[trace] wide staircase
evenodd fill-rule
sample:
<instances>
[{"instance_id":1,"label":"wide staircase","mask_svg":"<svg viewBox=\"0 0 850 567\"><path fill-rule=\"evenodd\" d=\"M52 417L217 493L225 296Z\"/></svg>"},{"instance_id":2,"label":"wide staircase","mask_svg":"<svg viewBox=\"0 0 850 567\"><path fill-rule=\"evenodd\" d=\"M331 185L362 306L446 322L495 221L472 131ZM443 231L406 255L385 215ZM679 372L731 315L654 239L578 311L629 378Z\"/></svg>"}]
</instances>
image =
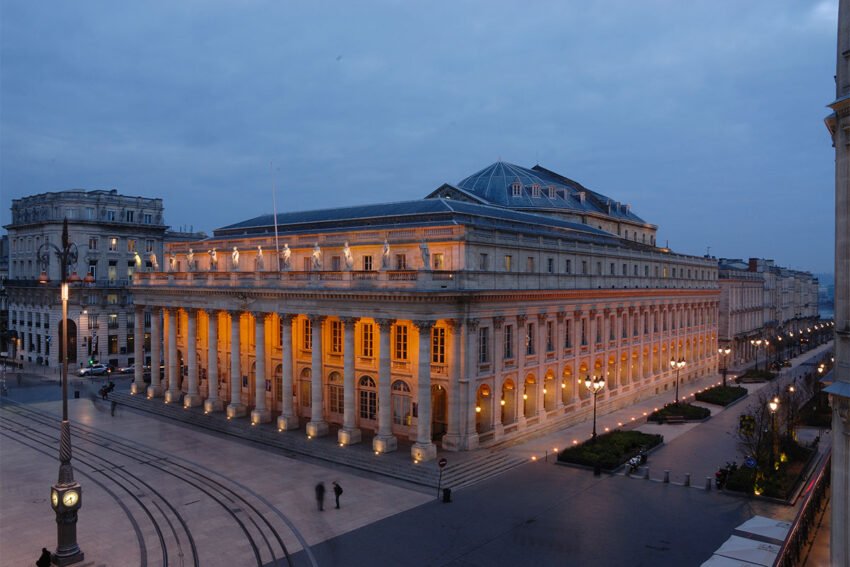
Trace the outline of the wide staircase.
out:
<instances>
[{"instance_id":1,"label":"wide staircase","mask_svg":"<svg viewBox=\"0 0 850 567\"><path fill-rule=\"evenodd\" d=\"M367 439L357 445L341 446L337 443L335 429L327 437L308 439L303 429L283 432L277 430L274 423L251 425L249 417L227 419L223 412L205 414L201 408L184 408L177 404L167 404L161 399L151 399L123 392L115 391L110 394L110 399L125 407L181 422L193 426L244 439L281 450L288 456L295 458L304 456L354 468L412 483L424 487L436 488L439 482L443 488L460 489L497 475L527 462L524 458L499 450L485 449L469 452L439 452L437 460L425 463L413 463L410 457L409 444L400 443L397 452L377 455L371 450L371 442ZM443 468L441 480L438 464L440 457L445 457L449 464Z\"/></svg>"}]
</instances>

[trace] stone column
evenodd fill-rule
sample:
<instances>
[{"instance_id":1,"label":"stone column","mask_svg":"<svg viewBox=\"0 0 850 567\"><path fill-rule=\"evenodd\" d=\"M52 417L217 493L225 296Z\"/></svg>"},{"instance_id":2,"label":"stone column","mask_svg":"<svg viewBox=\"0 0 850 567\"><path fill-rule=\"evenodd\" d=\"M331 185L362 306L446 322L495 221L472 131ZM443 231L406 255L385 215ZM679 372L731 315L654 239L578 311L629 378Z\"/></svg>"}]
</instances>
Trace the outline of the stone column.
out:
<instances>
[{"instance_id":1,"label":"stone column","mask_svg":"<svg viewBox=\"0 0 850 567\"><path fill-rule=\"evenodd\" d=\"M242 403L241 396L242 379L241 366L241 354L240 327L241 311L230 311L231 351L230 371L231 389L231 397L230 402L226 409L227 418L240 417L247 415L247 407Z\"/></svg>"},{"instance_id":2,"label":"stone column","mask_svg":"<svg viewBox=\"0 0 850 567\"><path fill-rule=\"evenodd\" d=\"M565 320L566 314L563 312L558 312L556 316L555 339L556 367L554 380L552 386L555 390L554 395L554 408L559 415L564 405L562 387L564 364Z\"/></svg>"},{"instance_id":3,"label":"stone column","mask_svg":"<svg viewBox=\"0 0 850 567\"><path fill-rule=\"evenodd\" d=\"M267 314L262 312L257 312L253 313L255 324L255 402L254 409L251 413L251 424L267 423L271 421L271 414L266 405L266 351L265 326Z\"/></svg>"},{"instance_id":4,"label":"stone column","mask_svg":"<svg viewBox=\"0 0 850 567\"><path fill-rule=\"evenodd\" d=\"M452 336L451 348L449 356L449 377L448 400L448 420L446 433L443 437L441 443L442 448L446 450L457 451L461 448L461 391L462 358L461 354L462 342L462 327L458 320L447 320L448 326ZM474 395L466 404L471 404L474 410L476 403ZM494 348L494 368L498 356Z\"/></svg>"},{"instance_id":5,"label":"stone column","mask_svg":"<svg viewBox=\"0 0 850 567\"><path fill-rule=\"evenodd\" d=\"M187 346L188 388L187 393L184 399L184 407L196 407L202 405L203 400L199 393L199 374L197 360L197 317L198 313L197 309L191 308L187 310L188 319L187 330Z\"/></svg>"},{"instance_id":6,"label":"stone column","mask_svg":"<svg viewBox=\"0 0 850 567\"><path fill-rule=\"evenodd\" d=\"M376 323L379 329L379 369L378 392L378 433L373 439L373 451L381 453L395 451L397 447L397 440L392 434L391 411L391 364L390 335L392 327L395 323L395 319L375 319Z\"/></svg>"},{"instance_id":7,"label":"stone column","mask_svg":"<svg viewBox=\"0 0 850 567\"><path fill-rule=\"evenodd\" d=\"M134 335L134 377L131 389L131 393L135 395L143 393L146 388L144 380L144 366L145 362L144 355L144 306L135 306Z\"/></svg>"},{"instance_id":8,"label":"stone column","mask_svg":"<svg viewBox=\"0 0 850 567\"><path fill-rule=\"evenodd\" d=\"M418 364L417 381L418 403L417 439L410 451L413 459L419 462L433 460L436 456L436 446L431 442L432 424L431 386L430 348L431 344L431 337L430 333L434 323L433 321L415 321L414 325L418 328Z\"/></svg>"},{"instance_id":9,"label":"stone column","mask_svg":"<svg viewBox=\"0 0 850 567\"><path fill-rule=\"evenodd\" d=\"M277 419L277 423L278 429L283 431L296 429L300 426L298 418L294 412L292 391L293 385L293 355L292 326L295 315L289 314L280 314L282 341L281 353L282 361L282 403L281 414Z\"/></svg>"},{"instance_id":10,"label":"stone column","mask_svg":"<svg viewBox=\"0 0 850 567\"><path fill-rule=\"evenodd\" d=\"M163 309L167 330L167 358L168 388L165 394L166 403L179 402L182 392L180 388L180 384L181 378L178 371L177 362L176 318L180 316L178 309Z\"/></svg>"},{"instance_id":11,"label":"stone column","mask_svg":"<svg viewBox=\"0 0 850 567\"><path fill-rule=\"evenodd\" d=\"M338 432L338 442L343 445L349 445L361 442L361 431L356 426L355 379L355 326L358 318L346 317L342 319L344 339L343 370L344 390L344 407L343 426Z\"/></svg>"},{"instance_id":12,"label":"stone column","mask_svg":"<svg viewBox=\"0 0 850 567\"><path fill-rule=\"evenodd\" d=\"M537 383L536 394L537 392L536 409L536 413L539 417L539 423L546 419L544 388L545 390L545 373L547 324L548 318L546 314L538 314L538 328L536 340L537 344L536 352L538 361Z\"/></svg>"},{"instance_id":13,"label":"stone column","mask_svg":"<svg viewBox=\"0 0 850 567\"><path fill-rule=\"evenodd\" d=\"M155 306L151 311L151 383L147 390L147 398L161 397L162 393L160 366L162 358L162 333L161 310Z\"/></svg>"},{"instance_id":14,"label":"stone column","mask_svg":"<svg viewBox=\"0 0 850 567\"><path fill-rule=\"evenodd\" d=\"M514 392L514 407L516 418L516 422L521 426L525 426L525 412L523 394L525 386L525 363L527 356L528 345L532 338L528 335L527 320L527 315L518 315L517 320L517 373L516 386Z\"/></svg>"},{"instance_id":15,"label":"stone column","mask_svg":"<svg viewBox=\"0 0 850 567\"><path fill-rule=\"evenodd\" d=\"M317 315L310 315L312 338L311 397L311 419L306 426L306 432L309 437L318 437L327 435L329 430L327 423L324 419L323 410L323 367L322 328L327 316Z\"/></svg>"},{"instance_id":16,"label":"stone column","mask_svg":"<svg viewBox=\"0 0 850 567\"><path fill-rule=\"evenodd\" d=\"M462 447L466 450L476 450L479 445L479 436L477 432L475 407L477 384L476 378L477 374L477 333L479 321L475 319L467 319L465 326L467 341L467 348L465 360L467 365L467 371L461 375L460 392L461 392L460 405L462 436ZM499 417L499 424L501 424L501 405L497 405L497 409Z\"/></svg>"},{"instance_id":17,"label":"stone column","mask_svg":"<svg viewBox=\"0 0 850 567\"><path fill-rule=\"evenodd\" d=\"M218 329L219 311L209 311L208 315L208 396L204 403L204 412L223 411L223 404L218 394L219 383L218 360Z\"/></svg>"}]
</instances>

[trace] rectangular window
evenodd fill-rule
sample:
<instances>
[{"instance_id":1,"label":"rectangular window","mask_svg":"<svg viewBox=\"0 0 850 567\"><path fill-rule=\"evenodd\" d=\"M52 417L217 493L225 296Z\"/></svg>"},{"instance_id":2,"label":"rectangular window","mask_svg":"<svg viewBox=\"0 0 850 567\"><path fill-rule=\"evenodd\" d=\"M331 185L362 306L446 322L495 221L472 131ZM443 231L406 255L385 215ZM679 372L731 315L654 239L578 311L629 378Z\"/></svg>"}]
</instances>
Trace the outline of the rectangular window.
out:
<instances>
[{"instance_id":1,"label":"rectangular window","mask_svg":"<svg viewBox=\"0 0 850 567\"><path fill-rule=\"evenodd\" d=\"M616 339L615 332L616 319L613 315L609 319L609 341L613 341Z\"/></svg>"},{"instance_id":2,"label":"rectangular window","mask_svg":"<svg viewBox=\"0 0 850 567\"><path fill-rule=\"evenodd\" d=\"M336 354L341 354L343 349L342 346L342 325L341 321L335 320L331 322L331 353Z\"/></svg>"},{"instance_id":3,"label":"rectangular window","mask_svg":"<svg viewBox=\"0 0 850 567\"><path fill-rule=\"evenodd\" d=\"M649 267L650 266L646 265L644 267L644 277L649 277Z\"/></svg>"},{"instance_id":4,"label":"rectangular window","mask_svg":"<svg viewBox=\"0 0 850 567\"><path fill-rule=\"evenodd\" d=\"M615 265L612 261L610 264L609 271L609 275L615 275Z\"/></svg>"},{"instance_id":5,"label":"rectangular window","mask_svg":"<svg viewBox=\"0 0 850 567\"><path fill-rule=\"evenodd\" d=\"M110 252L114 252L118 251L118 238L116 237L111 237L109 240L109 250Z\"/></svg>"},{"instance_id":6,"label":"rectangular window","mask_svg":"<svg viewBox=\"0 0 850 567\"><path fill-rule=\"evenodd\" d=\"M639 274L639 268L637 264L636 263L633 267L633 276L638 276Z\"/></svg>"},{"instance_id":7,"label":"rectangular window","mask_svg":"<svg viewBox=\"0 0 850 567\"><path fill-rule=\"evenodd\" d=\"M371 255L365 255L362 259L362 269L365 271L372 271L373 267L373 260Z\"/></svg>"},{"instance_id":8,"label":"rectangular window","mask_svg":"<svg viewBox=\"0 0 850 567\"><path fill-rule=\"evenodd\" d=\"M88 272L93 278L97 279L97 261L95 260L90 260L88 270Z\"/></svg>"},{"instance_id":9,"label":"rectangular window","mask_svg":"<svg viewBox=\"0 0 850 567\"><path fill-rule=\"evenodd\" d=\"M445 328L439 327L434 327L432 331L432 363L441 364L445 364Z\"/></svg>"},{"instance_id":10,"label":"rectangular window","mask_svg":"<svg viewBox=\"0 0 850 567\"><path fill-rule=\"evenodd\" d=\"M571 274L572 270L571 259L566 259L565 264L565 273L567 274Z\"/></svg>"},{"instance_id":11,"label":"rectangular window","mask_svg":"<svg viewBox=\"0 0 850 567\"><path fill-rule=\"evenodd\" d=\"M572 320L565 320L565 329L564 348L572 348Z\"/></svg>"},{"instance_id":12,"label":"rectangular window","mask_svg":"<svg viewBox=\"0 0 850 567\"><path fill-rule=\"evenodd\" d=\"M535 327L534 323L528 323L527 325L525 341L526 341L526 355L535 355Z\"/></svg>"},{"instance_id":13,"label":"rectangular window","mask_svg":"<svg viewBox=\"0 0 850 567\"><path fill-rule=\"evenodd\" d=\"M96 236L91 236L89 237L88 246L89 250L93 251L98 249L98 237Z\"/></svg>"},{"instance_id":14,"label":"rectangular window","mask_svg":"<svg viewBox=\"0 0 850 567\"><path fill-rule=\"evenodd\" d=\"M587 275L588 273L588 264L586 260L582 260L582 273L583 275Z\"/></svg>"},{"instance_id":15,"label":"rectangular window","mask_svg":"<svg viewBox=\"0 0 850 567\"><path fill-rule=\"evenodd\" d=\"M633 326L633 335L634 337L638 336L639 326L639 316L638 314L634 314L632 318Z\"/></svg>"},{"instance_id":16,"label":"rectangular window","mask_svg":"<svg viewBox=\"0 0 850 567\"><path fill-rule=\"evenodd\" d=\"M107 221L114 222L116 219L116 211L114 210L107 210L106 219Z\"/></svg>"},{"instance_id":17,"label":"rectangular window","mask_svg":"<svg viewBox=\"0 0 850 567\"><path fill-rule=\"evenodd\" d=\"M526 266L526 272L529 273L534 273L535 270L535 266L534 257L527 257Z\"/></svg>"},{"instance_id":18,"label":"rectangular window","mask_svg":"<svg viewBox=\"0 0 850 567\"><path fill-rule=\"evenodd\" d=\"M444 253L433 253L433 270L444 270Z\"/></svg>"},{"instance_id":19,"label":"rectangular window","mask_svg":"<svg viewBox=\"0 0 850 567\"><path fill-rule=\"evenodd\" d=\"M136 251L137 242L136 239L128 238L127 241L127 252L132 253Z\"/></svg>"},{"instance_id":20,"label":"rectangular window","mask_svg":"<svg viewBox=\"0 0 850 567\"><path fill-rule=\"evenodd\" d=\"M395 256L396 260L396 270L407 270L406 254L398 254Z\"/></svg>"},{"instance_id":21,"label":"rectangular window","mask_svg":"<svg viewBox=\"0 0 850 567\"><path fill-rule=\"evenodd\" d=\"M507 272L511 272L512 268L512 256L510 255L505 255L504 258L504 270Z\"/></svg>"},{"instance_id":22,"label":"rectangular window","mask_svg":"<svg viewBox=\"0 0 850 567\"><path fill-rule=\"evenodd\" d=\"M489 328L483 327L479 329L479 363L484 363L488 362L489 358Z\"/></svg>"},{"instance_id":23,"label":"rectangular window","mask_svg":"<svg viewBox=\"0 0 850 567\"><path fill-rule=\"evenodd\" d=\"M98 325L98 315L93 313L89 313L87 319L88 317L88 328L91 329L96 329Z\"/></svg>"},{"instance_id":24,"label":"rectangular window","mask_svg":"<svg viewBox=\"0 0 850 567\"><path fill-rule=\"evenodd\" d=\"M126 337L126 349L127 353L133 353L134 351L134 334L129 332L128 333Z\"/></svg>"},{"instance_id":25,"label":"rectangular window","mask_svg":"<svg viewBox=\"0 0 850 567\"><path fill-rule=\"evenodd\" d=\"M126 211L126 221L131 223L134 222L134 211Z\"/></svg>"},{"instance_id":26,"label":"rectangular window","mask_svg":"<svg viewBox=\"0 0 850 567\"><path fill-rule=\"evenodd\" d=\"M94 220L96 219L95 215L95 211L94 208L90 207L86 207L85 210L85 216L86 220Z\"/></svg>"},{"instance_id":27,"label":"rectangular window","mask_svg":"<svg viewBox=\"0 0 850 567\"><path fill-rule=\"evenodd\" d=\"M312 351L312 324L310 319L304 318L302 326L302 341L303 349L307 351Z\"/></svg>"},{"instance_id":28,"label":"rectangular window","mask_svg":"<svg viewBox=\"0 0 850 567\"><path fill-rule=\"evenodd\" d=\"M107 304L110 305L116 305L119 303L118 298L118 294L111 293L113 294L107 294Z\"/></svg>"},{"instance_id":29,"label":"rectangular window","mask_svg":"<svg viewBox=\"0 0 850 567\"><path fill-rule=\"evenodd\" d=\"M587 320L582 318L580 323L581 331L581 346L587 346Z\"/></svg>"},{"instance_id":30,"label":"rectangular window","mask_svg":"<svg viewBox=\"0 0 850 567\"><path fill-rule=\"evenodd\" d=\"M547 352L552 352L555 350L554 343L555 338L554 335L554 321L546 321L546 348Z\"/></svg>"},{"instance_id":31,"label":"rectangular window","mask_svg":"<svg viewBox=\"0 0 850 567\"><path fill-rule=\"evenodd\" d=\"M303 271L308 272L306 271L311 271L312 267L312 262L310 257L306 257L304 258L303 259Z\"/></svg>"},{"instance_id":32,"label":"rectangular window","mask_svg":"<svg viewBox=\"0 0 850 567\"><path fill-rule=\"evenodd\" d=\"M504 354L503 359L513 359L514 357L513 348L514 344L513 329L514 331L513 325L506 325L504 328L504 339L503 350Z\"/></svg>"},{"instance_id":33,"label":"rectangular window","mask_svg":"<svg viewBox=\"0 0 850 567\"><path fill-rule=\"evenodd\" d=\"M117 278L117 261L111 259L108 263L108 269L107 278L110 282L114 283Z\"/></svg>"},{"instance_id":34,"label":"rectangular window","mask_svg":"<svg viewBox=\"0 0 850 567\"><path fill-rule=\"evenodd\" d=\"M408 359L408 328L403 325L394 325L394 332L395 336L394 345L394 358L397 360L404 361Z\"/></svg>"},{"instance_id":35,"label":"rectangular window","mask_svg":"<svg viewBox=\"0 0 850 567\"><path fill-rule=\"evenodd\" d=\"M146 311L145 313L144 311L144 327L148 329L151 327L151 313Z\"/></svg>"},{"instance_id":36,"label":"rectangular window","mask_svg":"<svg viewBox=\"0 0 850 567\"><path fill-rule=\"evenodd\" d=\"M627 325L628 321L627 316L625 313L622 315L621 322L621 328L622 326L621 337L623 338L627 338Z\"/></svg>"},{"instance_id":37,"label":"rectangular window","mask_svg":"<svg viewBox=\"0 0 850 567\"><path fill-rule=\"evenodd\" d=\"M118 354L118 335L108 335L108 354L113 355Z\"/></svg>"},{"instance_id":38,"label":"rectangular window","mask_svg":"<svg viewBox=\"0 0 850 567\"><path fill-rule=\"evenodd\" d=\"M146 239L145 244L145 251L148 252L153 252L154 250L154 244L155 244L153 239Z\"/></svg>"},{"instance_id":39,"label":"rectangular window","mask_svg":"<svg viewBox=\"0 0 850 567\"><path fill-rule=\"evenodd\" d=\"M370 358L373 357L373 325L370 323L364 323L361 327L361 336L362 340L361 347L361 356Z\"/></svg>"},{"instance_id":40,"label":"rectangular window","mask_svg":"<svg viewBox=\"0 0 850 567\"><path fill-rule=\"evenodd\" d=\"M339 256L332 256L331 261L331 271L341 271L341 257Z\"/></svg>"},{"instance_id":41,"label":"rectangular window","mask_svg":"<svg viewBox=\"0 0 850 567\"><path fill-rule=\"evenodd\" d=\"M597 275L601 276L603 273L602 263L600 260L598 263L597 261L596 271Z\"/></svg>"},{"instance_id":42,"label":"rectangular window","mask_svg":"<svg viewBox=\"0 0 850 567\"><path fill-rule=\"evenodd\" d=\"M622 274L623 276L627 276L628 275L627 264L623 263L621 268L622 270Z\"/></svg>"},{"instance_id":43,"label":"rectangular window","mask_svg":"<svg viewBox=\"0 0 850 567\"><path fill-rule=\"evenodd\" d=\"M118 329L119 325L118 314L112 313L107 315L107 323L108 329Z\"/></svg>"},{"instance_id":44,"label":"rectangular window","mask_svg":"<svg viewBox=\"0 0 850 567\"><path fill-rule=\"evenodd\" d=\"M601 343L602 341L602 318L597 316L596 321L596 343Z\"/></svg>"},{"instance_id":45,"label":"rectangular window","mask_svg":"<svg viewBox=\"0 0 850 567\"><path fill-rule=\"evenodd\" d=\"M554 273L554 258L548 258L547 261L547 272L550 273Z\"/></svg>"},{"instance_id":46,"label":"rectangular window","mask_svg":"<svg viewBox=\"0 0 850 567\"><path fill-rule=\"evenodd\" d=\"M152 224L152 215L149 213L144 213L143 216L143 220L144 224Z\"/></svg>"},{"instance_id":47,"label":"rectangular window","mask_svg":"<svg viewBox=\"0 0 850 567\"><path fill-rule=\"evenodd\" d=\"M479 256L479 270L484 271L488 269L488 254L484 253L480 253Z\"/></svg>"}]
</instances>

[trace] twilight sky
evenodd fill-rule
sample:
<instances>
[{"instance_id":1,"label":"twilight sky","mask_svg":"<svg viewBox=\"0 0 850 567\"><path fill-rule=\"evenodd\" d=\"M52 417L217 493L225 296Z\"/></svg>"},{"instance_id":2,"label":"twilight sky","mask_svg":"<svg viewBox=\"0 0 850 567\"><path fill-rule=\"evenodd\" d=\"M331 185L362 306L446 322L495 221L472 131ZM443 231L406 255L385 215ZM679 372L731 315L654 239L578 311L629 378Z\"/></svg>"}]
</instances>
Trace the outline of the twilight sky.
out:
<instances>
[{"instance_id":1,"label":"twilight sky","mask_svg":"<svg viewBox=\"0 0 850 567\"><path fill-rule=\"evenodd\" d=\"M642 218L659 226L658 242L684 253L737 257L761 256L798 269L832 273L834 242L834 153L823 119L835 94L837 0L600 0L441 2L384 1L340 2L240 0L34 2L27 0L0 1L0 224L9 223L11 199L44 191L117 188L122 194L163 197L168 225L206 231L272 211L272 185L276 185L278 212L421 198L444 182L454 183L499 159L531 168L536 162L632 207Z\"/></svg>"}]
</instances>

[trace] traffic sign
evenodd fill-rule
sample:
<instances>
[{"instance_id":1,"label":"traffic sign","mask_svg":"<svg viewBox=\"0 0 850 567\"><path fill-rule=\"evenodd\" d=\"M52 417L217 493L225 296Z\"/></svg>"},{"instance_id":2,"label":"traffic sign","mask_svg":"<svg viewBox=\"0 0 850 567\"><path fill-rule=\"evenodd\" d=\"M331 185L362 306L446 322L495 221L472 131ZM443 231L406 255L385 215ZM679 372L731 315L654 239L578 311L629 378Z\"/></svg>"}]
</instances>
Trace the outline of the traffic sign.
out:
<instances>
[{"instance_id":1,"label":"traffic sign","mask_svg":"<svg viewBox=\"0 0 850 567\"><path fill-rule=\"evenodd\" d=\"M442 469L443 468L447 465L447 459L445 458L440 458L438 462L438 466Z\"/></svg>"},{"instance_id":2,"label":"traffic sign","mask_svg":"<svg viewBox=\"0 0 850 567\"><path fill-rule=\"evenodd\" d=\"M744 466L745 466L749 468L755 468L756 464L756 460L752 457L747 457L744 462Z\"/></svg>"}]
</instances>

